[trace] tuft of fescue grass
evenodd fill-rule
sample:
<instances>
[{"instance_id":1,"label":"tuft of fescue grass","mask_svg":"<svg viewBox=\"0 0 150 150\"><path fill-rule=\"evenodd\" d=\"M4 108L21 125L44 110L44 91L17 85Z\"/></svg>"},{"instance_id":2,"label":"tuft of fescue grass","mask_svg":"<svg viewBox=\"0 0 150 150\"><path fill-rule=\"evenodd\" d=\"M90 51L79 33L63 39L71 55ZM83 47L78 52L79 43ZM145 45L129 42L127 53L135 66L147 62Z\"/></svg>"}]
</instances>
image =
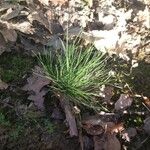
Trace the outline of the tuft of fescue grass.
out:
<instances>
[{"instance_id":1,"label":"tuft of fescue grass","mask_svg":"<svg viewBox=\"0 0 150 150\"><path fill-rule=\"evenodd\" d=\"M67 46L65 46L62 41L63 48L63 52L58 51L54 54L50 49L49 52L44 55L38 54L38 58L42 65L45 71L46 77L52 81L52 85L51 86L53 90L57 93L61 93L69 97L70 100L76 103L86 105L84 106L90 107L95 109L100 108L102 107L101 102L96 100L95 97L99 96L100 88L102 85L109 84L111 79L109 73L109 69L107 69L107 59L108 59L105 55L100 52L95 50L93 46L88 47L84 48L73 43L74 44L67 44Z\"/></svg>"}]
</instances>

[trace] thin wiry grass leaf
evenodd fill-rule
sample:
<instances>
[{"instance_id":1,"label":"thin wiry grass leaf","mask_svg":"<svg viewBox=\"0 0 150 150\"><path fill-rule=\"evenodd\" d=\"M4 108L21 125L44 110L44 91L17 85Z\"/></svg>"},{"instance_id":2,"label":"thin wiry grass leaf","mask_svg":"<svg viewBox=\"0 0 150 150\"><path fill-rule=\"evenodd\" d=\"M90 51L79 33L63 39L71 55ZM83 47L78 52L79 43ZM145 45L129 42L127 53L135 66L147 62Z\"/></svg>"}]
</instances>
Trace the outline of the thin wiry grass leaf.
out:
<instances>
[{"instance_id":1,"label":"thin wiry grass leaf","mask_svg":"<svg viewBox=\"0 0 150 150\"><path fill-rule=\"evenodd\" d=\"M106 63L108 58L99 52L94 50L94 47L91 47L83 48L79 46L75 45L75 42L72 44L65 46L65 45L62 41L63 51L61 53L57 51L53 55L51 51L49 53L45 53L45 55L38 55L38 58L42 65L45 71L46 75L52 82L53 83L51 87L55 92L62 93L68 96L73 102L84 105L90 107L94 109L104 108L103 107L100 103L95 100L95 96L98 96L100 86L105 84L109 84L111 79L109 75L108 76L109 69L107 69Z\"/></svg>"}]
</instances>

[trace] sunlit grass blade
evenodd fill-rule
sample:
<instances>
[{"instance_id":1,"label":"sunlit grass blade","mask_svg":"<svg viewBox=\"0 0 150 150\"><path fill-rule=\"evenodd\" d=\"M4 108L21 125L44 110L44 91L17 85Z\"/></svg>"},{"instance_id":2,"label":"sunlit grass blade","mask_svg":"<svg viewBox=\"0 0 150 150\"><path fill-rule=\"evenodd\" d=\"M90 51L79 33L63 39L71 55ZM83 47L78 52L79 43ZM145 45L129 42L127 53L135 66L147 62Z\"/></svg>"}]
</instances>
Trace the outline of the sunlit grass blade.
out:
<instances>
[{"instance_id":1,"label":"sunlit grass blade","mask_svg":"<svg viewBox=\"0 0 150 150\"><path fill-rule=\"evenodd\" d=\"M100 87L105 84L109 84L111 82L111 78L108 73L109 73L109 70L107 64L107 60L108 58L100 52L95 50L93 46L84 48L85 47L78 46L74 44L74 43L67 46L62 42L63 52L57 51L53 55L51 51L49 53L45 53L45 55L40 54L37 56L43 67L46 75L52 82L53 84L51 86L55 93L60 93L64 94L69 97L72 101L76 103L81 104L88 107L97 109L98 108L103 108L103 107L100 102L96 102L95 100L95 96L98 96Z\"/></svg>"}]
</instances>

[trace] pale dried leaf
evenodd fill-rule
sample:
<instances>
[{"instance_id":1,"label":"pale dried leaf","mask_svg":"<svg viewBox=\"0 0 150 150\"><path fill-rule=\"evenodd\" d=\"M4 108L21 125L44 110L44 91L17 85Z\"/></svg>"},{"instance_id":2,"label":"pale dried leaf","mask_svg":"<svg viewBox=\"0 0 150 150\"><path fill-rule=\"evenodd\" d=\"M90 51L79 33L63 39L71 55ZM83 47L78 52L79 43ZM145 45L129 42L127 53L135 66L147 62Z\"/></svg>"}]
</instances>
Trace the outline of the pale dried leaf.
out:
<instances>
[{"instance_id":1,"label":"pale dried leaf","mask_svg":"<svg viewBox=\"0 0 150 150\"><path fill-rule=\"evenodd\" d=\"M31 23L35 20L39 22L43 25L45 26L43 27L45 27L51 32L49 20L50 19L52 18L46 18L51 16L45 16L43 12L39 10L40 11L35 11L33 12L27 17Z\"/></svg>"},{"instance_id":2,"label":"pale dried leaf","mask_svg":"<svg viewBox=\"0 0 150 150\"><path fill-rule=\"evenodd\" d=\"M11 26L12 28L20 31L26 34L33 34L34 30L35 29L31 26L33 25L28 22L26 20L25 22L14 24L10 24L10 28Z\"/></svg>"},{"instance_id":3,"label":"pale dried leaf","mask_svg":"<svg viewBox=\"0 0 150 150\"><path fill-rule=\"evenodd\" d=\"M48 6L49 6L49 0L37 0L42 4Z\"/></svg>"},{"instance_id":4,"label":"pale dried leaf","mask_svg":"<svg viewBox=\"0 0 150 150\"><path fill-rule=\"evenodd\" d=\"M0 23L1 31L4 29L17 30L26 34L33 34L34 30L32 27L32 23L31 25L30 23L26 21L21 23L15 23L17 24L9 23L10 22L0 20Z\"/></svg>"},{"instance_id":5,"label":"pale dried leaf","mask_svg":"<svg viewBox=\"0 0 150 150\"><path fill-rule=\"evenodd\" d=\"M131 106L133 99L127 94L121 94L120 98L119 98L115 104L115 110L119 110L126 109L126 108Z\"/></svg>"},{"instance_id":6,"label":"pale dried leaf","mask_svg":"<svg viewBox=\"0 0 150 150\"><path fill-rule=\"evenodd\" d=\"M14 8L10 7L5 14L4 14L0 17L1 19L6 21L11 19L17 17L21 11L24 7L19 5L17 6L16 4L16 8Z\"/></svg>"},{"instance_id":7,"label":"pale dried leaf","mask_svg":"<svg viewBox=\"0 0 150 150\"><path fill-rule=\"evenodd\" d=\"M3 90L8 88L8 84L4 82L0 79L0 90Z\"/></svg>"},{"instance_id":8,"label":"pale dried leaf","mask_svg":"<svg viewBox=\"0 0 150 150\"><path fill-rule=\"evenodd\" d=\"M64 4L69 0L48 0L51 2L56 5L60 4L60 5Z\"/></svg>"}]
</instances>

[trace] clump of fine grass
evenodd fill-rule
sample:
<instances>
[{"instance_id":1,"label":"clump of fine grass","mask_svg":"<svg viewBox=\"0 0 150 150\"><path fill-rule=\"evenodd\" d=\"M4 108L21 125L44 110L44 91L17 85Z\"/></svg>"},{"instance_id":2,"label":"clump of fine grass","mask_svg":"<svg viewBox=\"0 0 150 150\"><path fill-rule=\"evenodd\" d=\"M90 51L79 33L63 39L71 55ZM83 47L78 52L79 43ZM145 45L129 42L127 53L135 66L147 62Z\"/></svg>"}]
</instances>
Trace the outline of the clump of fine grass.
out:
<instances>
[{"instance_id":1,"label":"clump of fine grass","mask_svg":"<svg viewBox=\"0 0 150 150\"><path fill-rule=\"evenodd\" d=\"M100 104L101 103L94 98L99 95L100 87L103 85L110 83L109 69L107 69L106 62L107 62L107 58L105 55L98 51L94 50L94 46L83 48L73 43L74 44L67 44L67 46L65 46L62 42L63 48L63 53L57 52L54 54L51 50L47 53L44 55L39 54L38 57L45 71L46 75L46 77L52 81L52 85L51 86L54 91L65 95L69 97L70 100L79 104L82 104L89 107L95 108L99 108Z\"/></svg>"}]
</instances>

